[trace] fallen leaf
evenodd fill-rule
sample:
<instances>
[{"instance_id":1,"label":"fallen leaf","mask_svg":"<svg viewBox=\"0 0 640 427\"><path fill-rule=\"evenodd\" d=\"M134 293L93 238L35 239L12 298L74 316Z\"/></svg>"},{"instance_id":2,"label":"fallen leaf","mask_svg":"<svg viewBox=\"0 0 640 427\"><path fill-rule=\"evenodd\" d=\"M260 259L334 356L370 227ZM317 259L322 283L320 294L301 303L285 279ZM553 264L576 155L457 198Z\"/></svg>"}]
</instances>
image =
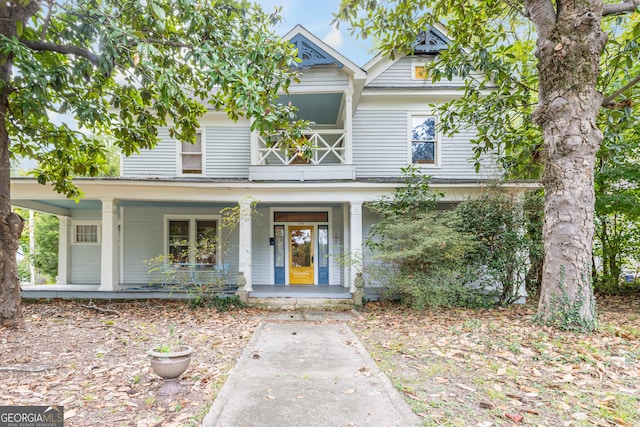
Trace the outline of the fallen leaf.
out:
<instances>
[{"instance_id":1,"label":"fallen leaf","mask_svg":"<svg viewBox=\"0 0 640 427\"><path fill-rule=\"evenodd\" d=\"M517 423L520 423L524 418L522 415L518 414L513 414L505 413L504 416L509 419Z\"/></svg>"},{"instance_id":2,"label":"fallen leaf","mask_svg":"<svg viewBox=\"0 0 640 427\"><path fill-rule=\"evenodd\" d=\"M465 390L472 392L476 392L477 390L473 388L460 383L456 383L457 386Z\"/></svg>"},{"instance_id":3,"label":"fallen leaf","mask_svg":"<svg viewBox=\"0 0 640 427\"><path fill-rule=\"evenodd\" d=\"M499 368L497 371L496 375L501 376L501 375L505 375L507 371L507 369L505 368Z\"/></svg>"},{"instance_id":4,"label":"fallen leaf","mask_svg":"<svg viewBox=\"0 0 640 427\"><path fill-rule=\"evenodd\" d=\"M355 389L348 389L343 392L345 394L351 394L355 392Z\"/></svg>"},{"instance_id":5,"label":"fallen leaf","mask_svg":"<svg viewBox=\"0 0 640 427\"><path fill-rule=\"evenodd\" d=\"M270 395L266 395L266 398L270 400L276 399L275 396Z\"/></svg>"}]
</instances>

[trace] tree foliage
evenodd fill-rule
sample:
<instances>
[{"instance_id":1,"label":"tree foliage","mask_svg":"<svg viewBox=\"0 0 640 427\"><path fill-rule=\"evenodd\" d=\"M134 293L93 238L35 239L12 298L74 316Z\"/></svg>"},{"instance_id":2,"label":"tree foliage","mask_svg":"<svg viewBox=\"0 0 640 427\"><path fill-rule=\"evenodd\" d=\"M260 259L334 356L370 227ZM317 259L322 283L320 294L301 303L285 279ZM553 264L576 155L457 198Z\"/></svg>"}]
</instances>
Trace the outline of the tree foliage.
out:
<instances>
[{"instance_id":1,"label":"tree foliage","mask_svg":"<svg viewBox=\"0 0 640 427\"><path fill-rule=\"evenodd\" d=\"M30 249L29 233L23 233L20 239L20 243L21 251L27 261L32 262L36 270L36 276L47 282L54 282L58 273L58 252L59 230L59 222L56 216L38 212L34 212L34 249L33 254ZM24 218L29 216L27 212L19 212Z\"/></svg>"},{"instance_id":2,"label":"tree foliage","mask_svg":"<svg viewBox=\"0 0 640 427\"><path fill-rule=\"evenodd\" d=\"M295 122L295 106L278 104L278 94L286 90L295 76L290 67L295 58L295 47L273 34L272 25L280 19L277 13L270 14L243 0L202 1L198 0L75 0L63 2L27 0L0 4L0 117L0 215L0 323L21 324L20 296L15 265L15 254L23 221L11 212L9 180L12 157L19 156L37 160L39 166L30 173L41 183L50 183L55 190L73 198L81 197L81 190L72 183L73 176L97 176L108 151L104 140L90 135L106 134L112 136L119 151L127 155L156 146L158 127L168 126L171 136L183 141L195 141L198 119L208 108L223 111L233 120L245 117L251 119L251 129L265 133L276 132L284 140L299 141L305 122ZM54 114L69 114L78 123L79 131L53 121Z\"/></svg>"},{"instance_id":3,"label":"tree foliage","mask_svg":"<svg viewBox=\"0 0 640 427\"><path fill-rule=\"evenodd\" d=\"M613 114L634 102L639 92L640 73L635 65L639 54L640 23L637 0L606 1L588 0L565 2L546 0L443 0L393 1L343 0L336 19L349 22L355 34L374 37L385 54L392 55L411 53L412 44L420 32L441 24L445 26L452 43L426 67L432 80L450 79L455 75L463 77L466 82L460 97L440 106L442 131L452 133L470 125L478 129L478 136L473 140L476 157L486 151L498 151L512 176L536 177L541 173L545 188L544 257L539 313L542 321L554 319L561 306L551 303L562 299L571 310L560 324L576 322L579 329L588 330L595 328L595 303L592 296L590 277L594 214L594 174L596 153L604 139L597 113L604 107Z\"/></svg>"}]
</instances>

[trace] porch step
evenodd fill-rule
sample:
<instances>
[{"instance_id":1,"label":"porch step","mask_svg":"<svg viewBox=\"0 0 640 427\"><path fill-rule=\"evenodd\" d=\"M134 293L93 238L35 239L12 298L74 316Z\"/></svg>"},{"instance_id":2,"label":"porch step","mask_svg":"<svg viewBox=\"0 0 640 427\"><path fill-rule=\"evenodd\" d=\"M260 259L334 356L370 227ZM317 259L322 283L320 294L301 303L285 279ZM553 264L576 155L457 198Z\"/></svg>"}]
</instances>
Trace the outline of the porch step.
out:
<instances>
[{"instance_id":1,"label":"porch step","mask_svg":"<svg viewBox=\"0 0 640 427\"><path fill-rule=\"evenodd\" d=\"M257 297L253 295L256 293L251 293L247 303L249 306L270 309L293 310L312 308L316 309L320 308L324 310L349 310L353 308L353 302L349 293L347 298L325 297L293 297L289 296L273 297Z\"/></svg>"}]
</instances>

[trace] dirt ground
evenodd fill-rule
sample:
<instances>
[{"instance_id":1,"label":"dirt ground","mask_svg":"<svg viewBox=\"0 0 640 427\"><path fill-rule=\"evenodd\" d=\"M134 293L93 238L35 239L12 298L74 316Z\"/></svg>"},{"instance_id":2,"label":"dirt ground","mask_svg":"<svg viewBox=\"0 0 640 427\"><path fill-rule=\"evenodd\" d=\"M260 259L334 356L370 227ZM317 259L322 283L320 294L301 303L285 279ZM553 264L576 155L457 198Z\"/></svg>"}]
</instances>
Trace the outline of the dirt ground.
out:
<instances>
[{"instance_id":1,"label":"dirt ground","mask_svg":"<svg viewBox=\"0 0 640 427\"><path fill-rule=\"evenodd\" d=\"M640 424L640 298L603 298L599 300L600 330L592 335L575 334L531 325L532 306L490 310L444 310L416 312L383 303L367 304L349 324L371 354L427 426L631 426ZM57 301L24 304L26 328L21 330L0 329L0 405L64 405L66 426L198 426L265 312L253 309L222 313L207 309L190 310L179 302L140 302L100 303ZM192 363L182 378L183 392L169 398L156 395L162 381L152 372L146 351L170 339L194 346Z\"/></svg>"}]
</instances>

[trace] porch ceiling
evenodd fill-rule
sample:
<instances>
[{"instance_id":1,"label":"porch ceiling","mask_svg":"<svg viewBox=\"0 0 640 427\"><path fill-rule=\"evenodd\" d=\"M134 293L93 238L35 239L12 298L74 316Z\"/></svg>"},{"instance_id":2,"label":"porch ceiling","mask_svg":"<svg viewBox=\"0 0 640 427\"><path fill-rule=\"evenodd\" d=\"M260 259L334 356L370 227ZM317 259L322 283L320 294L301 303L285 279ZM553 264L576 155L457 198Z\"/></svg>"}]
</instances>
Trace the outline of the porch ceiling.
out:
<instances>
[{"instance_id":1,"label":"porch ceiling","mask_svg":"<svg viewBox=\"0 0 640 427\"><path fill-rule=\"evenodd\" d=\"M297 115L298 119L306 120L318 124L328 124L333 125L337 124L342 98L342 93L323 93L321 94L293 94L286 96L281 96L280 100L283 105L290 102L298 108Z\"/></svg>"}]
</instances>

